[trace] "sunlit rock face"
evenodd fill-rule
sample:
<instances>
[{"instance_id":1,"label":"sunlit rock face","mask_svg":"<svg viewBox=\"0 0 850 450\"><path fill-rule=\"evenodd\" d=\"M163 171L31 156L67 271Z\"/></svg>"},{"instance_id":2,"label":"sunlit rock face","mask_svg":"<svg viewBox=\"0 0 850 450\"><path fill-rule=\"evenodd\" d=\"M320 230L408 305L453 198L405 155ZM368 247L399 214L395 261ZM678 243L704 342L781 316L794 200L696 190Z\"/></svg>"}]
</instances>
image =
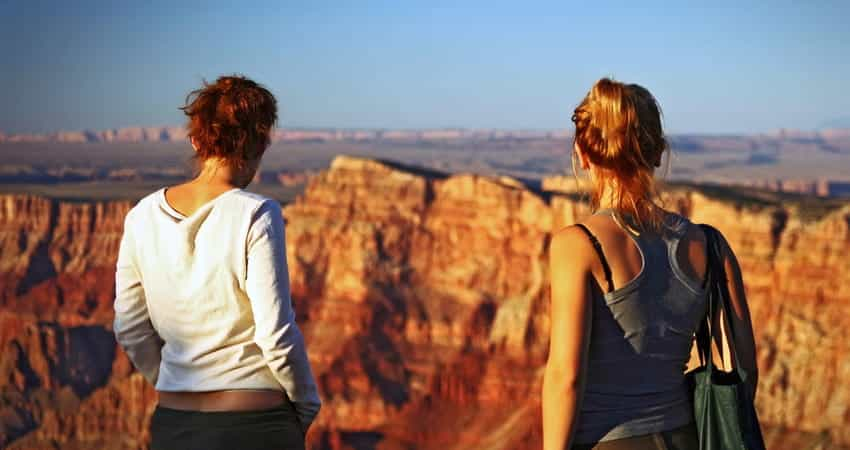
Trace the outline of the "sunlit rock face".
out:
<instances>
[{"instance_id":1,"label":"sunlit rock face","mask_svg":"<svg viewBox=\"0 0 850 450\"><path fill-rule=\"evenodd\" d=\"M339 157L328 170L312 178L302 196L285 208L288 258L293 297L325 405L307 440L313 449L540 449L540 382L548 344L548 268L546 254L551 232L589 215L589 208L574 196L539 192L513 180L467 175L450 176L378 161ZM146 429L157 395L132 368L111 334L114 263L128 202L67 203L29 196L0 196L0 448L146 448ZM842 381L850 378L850 365L843 356L850 348L841 331L850 327L850 272L846 257L850 247L850 206L806 222L798 211L711 198L696 192L669 192L665 203L696 221L713 223L725 234L741 260L759 345L760 384L758 406L772 449L807 448L820 442L824 449L850 445L850 391Z\"/></svg>"},{"instance_id":2,"label":"sunlit rock face","mask_svg":"<svg viewBox=\"0 0 850 450\"><path fill-rule=\"evenodd\" d=\"M114 281L114 266L123 227L123 217L132 205L128 202L92 203L63 203L36 197L0 195L0 358L0 448L138 448L146 442L147 420L155 401L155 393L133 369L128 359L116 344L111 330Z\"/></svg>"}]
</instances>

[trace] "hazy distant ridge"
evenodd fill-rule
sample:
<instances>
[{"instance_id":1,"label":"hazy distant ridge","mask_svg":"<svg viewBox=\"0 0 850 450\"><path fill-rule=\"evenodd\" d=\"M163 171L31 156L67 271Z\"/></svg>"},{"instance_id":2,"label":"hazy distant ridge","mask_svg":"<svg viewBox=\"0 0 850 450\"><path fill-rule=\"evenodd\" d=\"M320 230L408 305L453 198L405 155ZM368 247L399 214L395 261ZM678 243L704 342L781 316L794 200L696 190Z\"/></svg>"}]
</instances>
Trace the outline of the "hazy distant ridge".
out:
<instances>
[{"instance_id":1,"label":"hazy distant ridge","mask_svg":"<svg viewBox=\"0 0 850 450\"><path fill-rule=\"evenodd\" d=\"M487 139L565 139L571 136L571 132L564 130L506 130L484 129L436 129L414 130L352 129L275 129L272 139L277 142L302 142L306 141L329 142L389 140L409 141L432 140ZM184 127L166 126L164 127L132 127L104 130L62 131L44 134L5 134L0 131L0 142L50 142L73 143L116 142L128 143L137 142L173 142L186 140L186 131Z\"/></svg>"},{"instance_id":2,"label":"hazy distant ridge","mask_svg":"<svg viewBox=\"0 0 850 450\"><path fill-rule=\"evenodd\" d=\"M567 139L572 136L572 130L513 130L447 128L443 129L396 130L376 129L276 129L273 136L274 142L327 142L410 141L503 140L552 140ZM697 151L705 146L706 141L711 141L712 145L728 146L730 150L738 148L747 150L766 141L786 140L825 145L824 150L844 148L850 141L850 129L828 129L817 131L781 130L765 134L736 136L684 134L672 136L671 140L674 146L686 151L691 150ZM44 134L7 134L0 132L0 142L38 142L83 143L112 142L123 143L146 142L177 142L186 140L186 129L178 126L158 127L132 127L103 130L61 131Z\"/></svg>"}]
</instances>

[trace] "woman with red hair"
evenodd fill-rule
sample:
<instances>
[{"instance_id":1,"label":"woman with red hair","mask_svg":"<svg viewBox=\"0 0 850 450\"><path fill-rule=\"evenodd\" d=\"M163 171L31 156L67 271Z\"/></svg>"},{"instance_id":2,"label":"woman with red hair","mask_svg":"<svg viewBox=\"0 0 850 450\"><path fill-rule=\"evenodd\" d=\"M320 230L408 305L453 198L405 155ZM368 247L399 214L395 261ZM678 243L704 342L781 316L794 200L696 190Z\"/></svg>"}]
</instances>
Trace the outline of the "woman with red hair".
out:
<instances>
[{"instance_id":1,"label":"woman with red hair","mask_svg":"<svg viewBox=\"0 0 850 450\"><path fill-rule=\"evenodd\" d=\"M117 265L114 331L118 340L138 370L156 389L160 398L150 423L151 449L304 449L304 434L321 406L301 332L296 323L290 297L283 216L278 202L244 190L255 175L277 119L277 101L267 89L241 76L225 76L191 93L183 110L189 119L188 132L199 168L196 178L183 184L160 189L141 200L126 216Z\"/></svg>"}]
</instances>

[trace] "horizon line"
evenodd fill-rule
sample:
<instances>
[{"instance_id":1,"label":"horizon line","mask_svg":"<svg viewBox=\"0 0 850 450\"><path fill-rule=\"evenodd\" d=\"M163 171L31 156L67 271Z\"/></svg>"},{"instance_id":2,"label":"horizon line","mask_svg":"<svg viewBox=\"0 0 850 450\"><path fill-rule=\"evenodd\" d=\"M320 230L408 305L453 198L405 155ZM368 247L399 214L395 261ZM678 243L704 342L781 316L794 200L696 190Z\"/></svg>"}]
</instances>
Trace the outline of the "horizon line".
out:
<instances>
[{"instance_id":1,"label":"horizon line","mask_svg":"<svg viewBox=\"0 0 850 450\"><path fill-rule=\"evenodd\" d=\"M551 133L573 135L572 127L564 128L545 128L519 127L515 128L447 126L439 127L346 127L324 126L299 126L274 127L273 132L342 132L354 133L359 132L382 133L388 132L392 133L451 132L491 132ZM6 132L0 129L0 142L6 142L10 139L21 138L43 138L48 139L77 134L93 137L113 133L136 131L148 132L158 130L176 134L187 131L185 125L134 125L119 127L107 128L61 129L45 132ZM674 131L664 133L670 136L684 135L693 136L729 136L748 137L757 136L780 137L787 134L792 135L810 135L837 132L842 135L846 133L850 136L850 127L823 127L812 129L779 127L768 131L749 132L704 132Z\"/></svg>"}]
</instances>

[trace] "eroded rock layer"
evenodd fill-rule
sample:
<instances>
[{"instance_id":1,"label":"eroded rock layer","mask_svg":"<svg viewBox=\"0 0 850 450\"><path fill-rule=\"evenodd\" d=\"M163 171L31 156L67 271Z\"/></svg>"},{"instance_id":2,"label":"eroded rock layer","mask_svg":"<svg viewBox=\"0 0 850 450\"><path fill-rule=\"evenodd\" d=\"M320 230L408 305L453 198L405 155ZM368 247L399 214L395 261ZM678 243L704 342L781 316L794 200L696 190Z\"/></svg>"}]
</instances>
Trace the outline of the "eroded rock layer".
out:
<instances>
[{"instance_id":1,"label":"eroded rock layer","mask_svg":"<svg viewBox=\"0 0 850 450\"><path fill-rule=\"evenodd\" d=\"M529 449L540 447L539 391L548 338L548 271L546 253L551 232L590 213L587 206L572 196L537 192L513 180L466 175L448 176L376 161L339 157L327 171L313 177L300 199L286 207L288 256L293 297L326 406L308 437L312 448L441 449ZM131 203L65 203L29 196L0 196L0 448L143 448L156 393L135 372L111 335L113 269L124 216ZM841 381L850 378L850 365L843 356L850 348L841 331L850 325L850 275L846 255L850 249L850 205L813 220L797 210L711 198L697 192L669 192L666 204L700 222L712 222L728 237L742 264L758 340L761 380L758 407L773 449L818 445L826 449L850 445L850 390Z\"/></svg>"}]
</instances>

